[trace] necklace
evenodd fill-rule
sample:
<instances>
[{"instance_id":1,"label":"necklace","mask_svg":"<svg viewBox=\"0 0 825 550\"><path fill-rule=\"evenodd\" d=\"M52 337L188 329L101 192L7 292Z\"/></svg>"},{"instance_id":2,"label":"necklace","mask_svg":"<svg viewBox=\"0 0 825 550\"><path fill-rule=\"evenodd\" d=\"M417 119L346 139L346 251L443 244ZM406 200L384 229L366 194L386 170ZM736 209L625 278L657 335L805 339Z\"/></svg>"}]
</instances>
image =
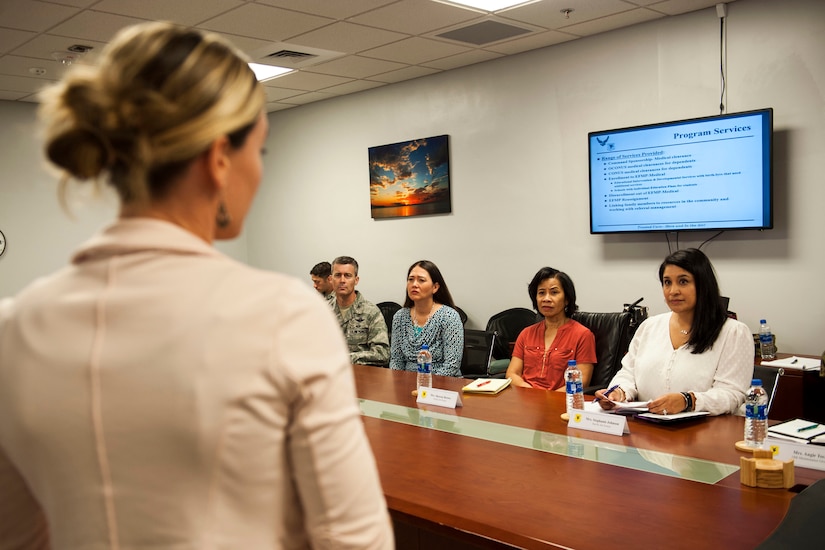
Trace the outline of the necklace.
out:
<instances>
[{"instance_id":1,"label":"necklace","mask_svg":"<svg viewBox=\"0 0 825 550\"><path fill-rule=\"evenodd\" d=\"M413 314L412 319L414 324L419 327L422 327L426 325L432 315L435 305L434 301L426 318L423 323L424 324L419 324L417 316L417 311L413 306L412 311Z\"/></svg>"}]
</instances>

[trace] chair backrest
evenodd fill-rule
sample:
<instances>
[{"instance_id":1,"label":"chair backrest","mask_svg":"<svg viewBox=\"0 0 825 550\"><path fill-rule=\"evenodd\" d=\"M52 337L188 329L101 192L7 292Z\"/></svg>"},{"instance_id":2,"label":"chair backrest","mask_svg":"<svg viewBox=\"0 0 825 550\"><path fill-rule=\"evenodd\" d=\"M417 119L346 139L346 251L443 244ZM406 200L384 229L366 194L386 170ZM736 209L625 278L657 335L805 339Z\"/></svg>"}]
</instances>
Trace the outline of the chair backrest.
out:
<instances>
[{"instance_id":1,"label":"chair backrest","mask_svg":"<svg viewBox=\"0 0 825 550\"><path fill-rule=\"evenodd\" d=\"M757 378L761 380L765 391L769 397L767 408L768 419L770 417L770 411L776 394L778 390L780 379L784 373L784 369L759 365L754 365L754 369L753 378Z\"/></svg>"},{"instance_id":2,"label":"chair backrest","mask_svg":"<svg viewBox=\"0 0 825 550\"><path fill-rule=\"evenodd\" d=\"M470 329L464 329L464 343L463 354L461 364L461 370L462 376L469 378L487 377L489 373L489 365L492 358L492 351L497 335L493 332Z\"/></svg>"},{"instance_id":3,"label":"chair backrest","mask_svg":"<svg viewBox=\"0 0 825 550\"><path fill-rule=\"evenodd\" d=\"M386 323L388 332L388 336L391 340L392 325L393 315L403 307L399 304L391 301L384 301L375 305L378 307L382 314Z\"/></svg>"},{"instance_id":4,"label":"chair backrest","mask_svg":"<svg viewBox=\"0 0 825 550\"><path fill-rule=\"evenodd\" d=\"M510 359L511 355L510 344L514 342L523 329L539 320L537 313L529 309L519 307L505 310L494 315L489 319L486 327L486 331L497 333L496 342L493 348L493 357L496 359Z\"/></svg>"},{"instance_id":5,"label":"chair backrest","mask_svg":"<svg viewBox=\"0 0 825 550\"><path fill-rule=\"evenodd\" d=\"M590 313L577 311L572 314L572 318L591 330L595 338L597 363L594 368L590 383L585 392L591 394L598 389L606 388L611 379L621 369L621 361L629 347L631 336L631 322L633 318L632 313L626 311L620 312Z\"/></svg>"}]
</instances>

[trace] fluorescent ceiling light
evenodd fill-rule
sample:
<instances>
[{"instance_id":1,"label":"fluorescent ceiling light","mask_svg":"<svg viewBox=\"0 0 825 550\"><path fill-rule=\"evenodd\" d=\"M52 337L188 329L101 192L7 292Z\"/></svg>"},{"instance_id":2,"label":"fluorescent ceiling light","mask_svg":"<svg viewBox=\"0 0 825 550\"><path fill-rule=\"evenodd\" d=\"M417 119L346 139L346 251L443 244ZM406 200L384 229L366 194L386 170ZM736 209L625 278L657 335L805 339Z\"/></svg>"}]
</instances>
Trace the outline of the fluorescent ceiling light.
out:
<instances>
[{"instance_id":1,"label":"fluorescent ceiling light","mask_svg":"<svg viewBox=\"0 0 825 550\"><path fill-rule=\"evenodd\" d=\"M256 76L257 80L262 82L293 71L294 69L256 63L248 63L249 66L253 71Z\"/></svg>"},{"instance_id":2,"label":"fluorescent ceiling light","mask_svg":"<svg viewBox=\"0 0 825 550\"><path fill-rule=\"evenodd\" d=\"M459 5L491 12L507 9L521 4L525 4L534 2L537 0L435 0L443 3Z\"/></svg>"}]
</instances>

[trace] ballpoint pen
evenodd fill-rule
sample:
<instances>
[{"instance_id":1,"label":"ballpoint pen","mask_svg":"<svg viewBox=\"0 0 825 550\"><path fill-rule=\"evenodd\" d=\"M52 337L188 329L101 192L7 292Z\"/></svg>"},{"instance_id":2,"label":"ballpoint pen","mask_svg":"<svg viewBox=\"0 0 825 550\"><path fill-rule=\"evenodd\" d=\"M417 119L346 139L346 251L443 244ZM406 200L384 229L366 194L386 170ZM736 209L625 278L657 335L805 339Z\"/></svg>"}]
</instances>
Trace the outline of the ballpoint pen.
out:
<instances>
[{"instance_id":1,"label":"ballpoint pen","mask_svg":"<svg viewBox=\"0 0 825 550\"><path fill-rule=\"evenodd\" d=\"M605 391L602 397L607 398L610 393L611 393L619 387L619 385L618 384L611 387ZM595 397L594 402L598 402L601 398L596 398Z\"/></svg>"},{"instance_id":2,"label":"ballpoint pen","mask_svg":"<svg viewBox=\"0 0 825 550\"><path fill-rule=\"evenodd\" d=\"M490 383L490 380L486 380L478 384L477 387L480 387Z\"/></svg>"},{"instance_id":3,"label":"ballpoint pen","mask_svg":"<svg viewBox=\"0 0 825 550\"><path fill-rule=\"evenodd\" d=\"M819 424L813 424L808 426L802 427L797 429L797 432L800 432L810 430L819 427Z\"/></svg>"}]
</instances>

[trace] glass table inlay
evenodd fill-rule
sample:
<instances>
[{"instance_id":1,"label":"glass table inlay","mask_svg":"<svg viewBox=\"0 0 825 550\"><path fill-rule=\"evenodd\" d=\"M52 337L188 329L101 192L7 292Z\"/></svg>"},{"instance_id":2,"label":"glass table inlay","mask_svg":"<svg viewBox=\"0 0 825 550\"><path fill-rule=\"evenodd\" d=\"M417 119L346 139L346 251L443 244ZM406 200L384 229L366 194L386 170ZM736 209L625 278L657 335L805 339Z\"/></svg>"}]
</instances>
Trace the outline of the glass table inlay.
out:
<instances>
[{"instance_id":1,"label":"glass table inlay","mask_svg":"<svg viewBox=\"0 0 825 550\"><path fill-rule=\"evenodd\" d=\"M513 426L415 408L363 399L359 399L359 404L363 416L431 429L473 438L576 458L709 484L714 484L739 470L739 466L667 453L596 441Z\"/></svg>"}]
</instances>

